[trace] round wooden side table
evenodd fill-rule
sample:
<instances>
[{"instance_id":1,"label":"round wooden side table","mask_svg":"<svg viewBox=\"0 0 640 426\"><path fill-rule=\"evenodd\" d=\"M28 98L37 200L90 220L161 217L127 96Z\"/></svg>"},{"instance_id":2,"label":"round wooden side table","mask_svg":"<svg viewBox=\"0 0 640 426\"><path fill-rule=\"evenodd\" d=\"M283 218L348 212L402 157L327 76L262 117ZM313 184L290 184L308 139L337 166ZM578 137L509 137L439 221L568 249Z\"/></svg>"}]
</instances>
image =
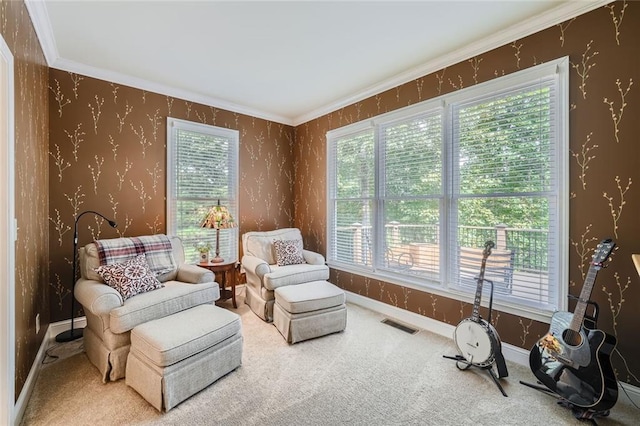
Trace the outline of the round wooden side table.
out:
<instances>
[{"instance_id":1,"label":"round wooden side table","mask_svg":"<svg viewBox=\"0 0 640 426\"><path fill-rule=\"evenodd\" d=\"M197 266L208 269L214 273L216 281L219 283L220 289L220 299L217 301L224 301L228 299L232 299L233 307L237 309L236 296L236 288L237 278L236 274L237 266L237 261L226 261L219 263L214 263L210 262L206 263L197 263ZM227 288L228 285L230 289Z\"/></svg>"}]
</instances>

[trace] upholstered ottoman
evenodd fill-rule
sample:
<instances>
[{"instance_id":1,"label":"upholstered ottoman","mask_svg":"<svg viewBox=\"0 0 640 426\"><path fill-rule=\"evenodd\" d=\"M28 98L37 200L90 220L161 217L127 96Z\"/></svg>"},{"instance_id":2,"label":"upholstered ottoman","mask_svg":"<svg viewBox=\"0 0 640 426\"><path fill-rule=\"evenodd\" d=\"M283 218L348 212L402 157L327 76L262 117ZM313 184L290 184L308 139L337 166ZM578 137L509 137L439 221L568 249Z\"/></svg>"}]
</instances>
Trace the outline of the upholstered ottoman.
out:
<instances>
[{"instance_id":1,"label":"upholstered ottoman","mask_svg":"<svg viewBox=\"0 0 640 426\"><path fill-rule=\"evenodd\" d=\"M131 332L131 348L128 356L126 370L126 384L134 389L159 411L167 411L241 365L243 342L240 317L234 313L213 305L205 304L136 326Z\"/></svg>"},{"instance_id":2,"label":"upholstered ottoman","mask_svg":"<svg viewBox=\"0 0 640 426\"><path fill-rule=\"evenodd\" d=\"M308 283L279 287L274 292L275 298L273 323L289 344L345 330L347 316L344 291L329 282L323 281L314 281Z\"/></svg>"}]
</instances>

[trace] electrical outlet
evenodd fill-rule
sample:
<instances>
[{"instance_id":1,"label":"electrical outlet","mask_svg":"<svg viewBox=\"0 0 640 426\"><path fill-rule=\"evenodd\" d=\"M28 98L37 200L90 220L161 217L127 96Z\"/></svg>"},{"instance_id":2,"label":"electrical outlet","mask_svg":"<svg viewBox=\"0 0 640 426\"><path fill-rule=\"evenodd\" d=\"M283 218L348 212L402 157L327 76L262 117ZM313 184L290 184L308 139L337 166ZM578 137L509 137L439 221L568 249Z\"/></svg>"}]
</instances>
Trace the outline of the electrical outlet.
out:
<instances>
[{"instance_id":1,"label":"electrical outlet","mask_svg":"<svg viewBox=\"0 0 640 426\"><path fill-rule=\"evenodd\" d=\"M40 330L40 317L39 312L36 316L35 321L35 330L36 334L38 334Z\"/></svg>"}]
</instances>

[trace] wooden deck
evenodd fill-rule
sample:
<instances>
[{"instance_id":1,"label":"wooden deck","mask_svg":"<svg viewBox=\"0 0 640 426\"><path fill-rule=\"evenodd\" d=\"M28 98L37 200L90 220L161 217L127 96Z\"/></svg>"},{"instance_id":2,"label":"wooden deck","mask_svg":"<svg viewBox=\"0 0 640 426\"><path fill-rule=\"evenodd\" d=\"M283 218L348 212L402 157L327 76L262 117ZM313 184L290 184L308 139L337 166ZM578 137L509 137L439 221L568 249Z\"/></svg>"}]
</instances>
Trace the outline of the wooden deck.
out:
<instances>
[{"instance_id":1,"label":"wooden deck","mask_svg":"<svg viewBox=\"0 0 640 426\"><path fill-rule=\"evenodd\" d=\"M494 282L494 292L507 294L527 300L536 301L546 301L549 295L549 287L548 276L544 273L537 273L533 271L522 271L514 269L512 252L507 250L493 249L491 254L487 259L485 273L485 279ZM388 267L412 275L434 276L440 273L439 246L435 244L425 243L412 243L405 245L397 245L388 250L385 258ZM459 253L460 267L458 280L461 284L475 288L481 264L483 249L462 247Z\"/></svg>"}]
</instances>

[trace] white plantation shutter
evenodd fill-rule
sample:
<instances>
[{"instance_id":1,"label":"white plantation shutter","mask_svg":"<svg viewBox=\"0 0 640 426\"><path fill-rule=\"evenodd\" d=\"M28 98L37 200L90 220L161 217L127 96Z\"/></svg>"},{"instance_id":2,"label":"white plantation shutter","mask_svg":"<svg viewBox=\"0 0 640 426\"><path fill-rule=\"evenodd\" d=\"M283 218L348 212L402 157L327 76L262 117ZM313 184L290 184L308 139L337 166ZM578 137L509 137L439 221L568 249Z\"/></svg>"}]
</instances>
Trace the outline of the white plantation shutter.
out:
<instances>
[{"instance_id":1,"label":"white plantation shutter","mask_svg":"<svg viewBox=\"0 0 640 426\"><path fill-rule=\"evenodd\" d=\"M214 250L216 231L199 227L209 208L219 201L221 205L227 206L233 217L238 218L238 131L175 119L167 118L168 131L167 204L168 214L167 233L182 237L187 261L195 261L198 257L194 246L199 242L209 242ZM238 228L220 230L220 255L226 260L238 259Z\"/></svg>"}]
</instances>

